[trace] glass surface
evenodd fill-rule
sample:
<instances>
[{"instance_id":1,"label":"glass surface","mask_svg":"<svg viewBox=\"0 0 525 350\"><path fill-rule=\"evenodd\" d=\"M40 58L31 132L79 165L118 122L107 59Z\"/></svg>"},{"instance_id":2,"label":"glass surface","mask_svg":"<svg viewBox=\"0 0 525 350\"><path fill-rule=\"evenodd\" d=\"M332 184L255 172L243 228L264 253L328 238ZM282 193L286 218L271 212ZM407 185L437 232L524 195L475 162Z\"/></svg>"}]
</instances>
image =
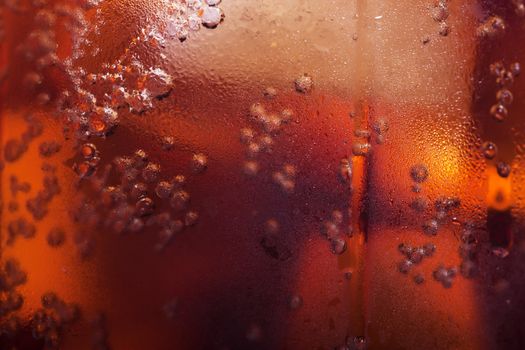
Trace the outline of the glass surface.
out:
<instances>
[{"instance_id":1,"label":"glass surface","mask_svg":"<svg viewBox=\"0 0 525 350\"><path fill-rule=\"evenodd\" d=\"M522 0L437 1L325 0L5 0L0 2L0 149L2 157L0 235L0 349L126 349L327 349L525 349L525 82L520 70L525 61L525 7Z\"/></svg>"}]
</instances>

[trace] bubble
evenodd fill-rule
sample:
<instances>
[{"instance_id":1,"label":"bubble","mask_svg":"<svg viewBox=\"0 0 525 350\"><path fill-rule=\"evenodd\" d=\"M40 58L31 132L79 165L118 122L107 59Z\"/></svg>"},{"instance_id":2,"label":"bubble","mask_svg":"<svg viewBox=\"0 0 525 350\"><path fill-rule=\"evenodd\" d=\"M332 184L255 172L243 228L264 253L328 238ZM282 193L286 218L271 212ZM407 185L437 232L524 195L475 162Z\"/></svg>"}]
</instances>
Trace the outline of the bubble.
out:
<instances>
[{"instance_id":1,"label":"bubble","mask_svg":"<svg viewBox=\"0 0 525 350\"><path fill-rule=\"evenodd\" d=\"M421 164L416 164L411 168L410 173L411 178L417 183L422 183L426 181L428 177L428 172L427 167Z\"/></svg>"},{"instance_id":2,"label":"bubble","mask_svg":"<svg viewBox=\"0 0 525 350\"><path fill-rule=\"evenodd\" d=\"M441 22L439 26L439 34L442 36L448 36L448 35L450 32L450 26L445 22Z\"/></svg>"},{"instance_id":3,"label":"bubble","mask_svg":"<svg viewBox=\"0 0 525 350\"><path fill-rule=\"evenodd\" d=\"M419 285L420 284L424 283L425 279L423 275L422 274L419 274L415 275L413 279L415 283Z\"/></svg>"},{"instance_id":4,"label":"bubble","mask_svg":"<svg viewBox=\"0 0 525 350\"><path fill-rule=\"evenodd\" d=\"M116 111L108 107L97 107L93 112L89 114L88 121L88 127L90 134L97 136L106 136L111 133L118 124L118 115Z\"/></svg>"},{"instance_id":5,"label":"bubble","mask_svg":"<svg viewBox=\"0 0 525 350\"><path fill-rule=\"evenodd\" d=\"M510 174L511 173L511 169L510 165L505 162L498 162L496 167L498 175L503 178L507 178Z\"/></svg>"},{"instance_id":6,"label":"bubble","mask_svg":"<svg viewBox=\"0 0 525 350\"><path fill-rule=\"evenodd\" d=\"M431 8L431 15L434 20L438 22L440 22L444 21L448 18L449 14L449 13L446 2L442 1L440 1L437 5Z\"/></svg>"},{"instance_id":7,"label":"bubble","mask_svg":"<svg viewBox=\"0 0 525 350\"><path fill-rule=\"evenodd\" d=\"M498 257L499 258L503 259L509 256L509 254L510 254L508 250L502 247L497 247L492 249L492 254Z\"/></svg>"},{"instance_id":8,"label":"bubble","mask_svg":"<svg viewBox=\"0 0 525 350\"><path fill-rule=\"evenodd\" d=\"M473 262L469 260L465 260L464 262L463 260L460 266L460 271L463 277L468 278L474 278L477 273L477 268L474 262Z\"/></svg>"},{"instance_id":9,"label":"bubble","mask_svg":"<svg viewBox=\"0 0 525 350\"><path fill-rule=\"evenodd\" d=\"M221 9L216 7L207 6L203 8L202 8L200 12L200 16L202 21L203 26L204 26L211 29L215 28L222 22L224 18L224 14L222 10Z\"/></svg>"},{"instance_id":10,"label":"bubble","mask_svg":"<svg viewBox=\"0 0 525 350\"><path fill-rule=\"evenodd\" d=\"M172 184L174 189L179 189L186 183L186 179L184 175L176 175L172 180Z\"/></svg>"},{"instance_id":11,"label":"bubble","mask_svg":"<svg viewBox=\"0 0 525 350\"><path fill-rule=\"evenodd\" d=\"M477 30L477 35L483 37L487 37L491 38L504 32L506 28L506 24L502 18L498 16L493 16L488 18L485 22L480 25Z\"/></svg>"},{"instance_id":12,"label":"bubble","mask_svg":"<svg viewBox=\"0 0 525 350\"><path fill-rule=\"evenodd\" d=\"M507 89L501 89L497 92L496 97L502 105L508 105L512 104L513 100L513 94Z\"/></svg>"},{"instance_id":13,"label":"bubble","mask_svg":"<svg viewBox=\"0 0 525 350\"><path fill-rule=\"evenodd\" d=\"M153 183L159 180L161 170L160 165L155 163L148 163L144 169L142 171L142 178L148 183Z\"/></svg>"},{"instance_id":14,"label":"bubble","mask_svg":"<svg viewBox=\"0 0 525 350\"><path fill-rule=\"evenodd\" d=\"M137 201L135 206L135 210L138 216L147 216L153 214L155 206L153 201L151 198L147 197L142 197L144 198L141 198Z\"/></svg>"},{"instance_id":15,"label":"bubble","mask_svg":"<svg viewBox=\"0 0 525 350\"><path fill-rule=\"evenodd\" d=\"M163 70L159 68L150 68L146 75L143 78L143 85L146 90L153 96L158 97L166 96L170 92L172 83L172 79L170 75Z\"/></svg>"},{"instance_id":16,"label":"bubble","mask_svg":"<svg viewBox=\"0 0 525 350\"><path fill-rule=\"evenodd\" d=\"M248 128L242 128L240 132L240 140L242 143L247 144L251 142L254 138L255 137L255 133L252 129Z\"/></svg>"},{"instance_id":17,"label":"bubble","mask_svg":"<svg viewBox=\"0 0 525 350\"><path fill-rule=\"evenodd\" d=\"M352 146L352 151L355 156L368 156L370 152L372 147L371 144L367 143L354 143Z\"/></svg>"},{"instance_id":18,"label":"bubble","mask_svg":"<svg viewBox=\"0 0 525 350\"><path fill-rule=\"evenodd\" d=\"M175 144L175 138L171 136L165 136L161 138L161 146L164 151L169 151L173 149Z\"/></svg>"},{"instance_id":19,"label":"bubble","mask_svg":"<svg viewBox=\"0 0 525 350\"><path fill-rule=\"evenodd\" d=\"M349 281L352 279L353 273L352 271L345 271L343 274L344 278Z\"/></svg>"},{"instance_id":20,"label":"bubble","mask_svg":"<svg viewBox=\"0 0 525 350\"><path fill-rule=\"evenodd\" d=\"M192 162L192 171L195 173L200 173L204 172L207 168L208 164L208 160L207 156L202 153L198 153L193 155Z\"/></svg>"},{"instance_id":21,"label":"bubble","mask_svg":"<svg viewBox=\"0 0 525 350\"><path fill-rule=\"evenodd\" d=\"M145 225L143 220L140 218L135 218L137 217L133 218L132 218L130 222L128 223L127 230L129 230L131 232L138 232L142 230Z\"/></svg>"},{"instance_id":22,"label":"bubble","mask_svg":"<svg viewBox=\"0 0 525 350\"><path fill-rule=\"evenodd\" d=\"M255 103L250 106L250 110L249 114L251 118L255 120L260 122L266 120L266 111L264 107L259 103Z\"/></svg>"},{"instance_id":23,"label":"bubble","mask_svg":"<svg viewBox=\"0 0 525 350\"><path fill-rule=\"evenodd\" d=\"M4 159L8 162L14 162L18 160L27 150L28 149L28 145L24 142L20 141L16 139L9 139L4 146Z\"/></svg>"},{"instance_id":24,"label":"bubble","mask_svg":"<svg viewBox=\"0 0 525 350\"><path fill-rule=\"evenodd\" d=\"M256 176L259 171L259 164L255 161L246 161L244 164L244 173L249 176Z\"/></svg>"},{"instance_id":25,"label":"bubble","mask_svg":"<svg viewBox=\"0 0 525 350\"><path fill-rule=\"evenodd\" d=\"M426 235L430 235L433 236L437 235L439 227L438 221L435 219L430 219L422 226L423 230L423 231Z\"/></svg>"},{"instance_id":26,"label":"bubble","mask_svg":"<svg viewBox=\"0 0 525 350\"><path fill-rule=\"evenodd\" d=\"M404 274L408 274L408 272L412 269L413 263L409 260L404 260L398 264L398 271Z\"/></svg>"},{"instance_id":27,"label":"bubble","mask_svg":"<svg viewBox=\"0 0 525 350\"><path fill-rule=\"evenodd\" d=\"M341 255L345 252L347 248L347 244L345 240L341 238L334 238L330 240L330 250L333 254L337 255Z\"/></svg>"},{"instance_id":28,"label":"bubble","mask_svg":"<svg viewBox=\"0 0 525 350\"><path fill-rule=\"evenodd\" d=\"M369 130L360 129L356 129L354 132L354 136L356 137L365 138L370 138L371 134Z\"/></svg>"},{"instance_id":29,"label":"bubble","mask_svg":"<svg viewBox=\"0 0 525 350\"><path fill-rule=\"evenodd\" d=\"M142 168L144 167L148 164L148 160L149 158L147 154L144 150L140 149L139 149L135 151L133 155L133 166L134 166L138 168Z\"/></svg>"},{"instance_id":30,"label":"bubble","mask_svg":"<svg viewBox=\"0 0 525 350\"><path fill-rule=\"evenodd\" d=\"M36 231L36 227L31 222L24 218L21 218L10 221L8 225L8 233L7 244L12 245L17 236L27 239L35 237Z\"/></svg>"},{"instance_id":31,"label":"bubble","mask_svg":"<svg viewBox=\"0 0 525 350\"><path fill-rule=\"evenodd\" d=\"M39 145L39 152L42 157L50 157L55 154L59 152L61 148L60 144L54 141L50 141L48 142L44 142Z\"/></svg>"},{"instance_id":32,"label":"bubble","mask_svg":"<svg viewBox=\"0 0 525 350\"><path fill-rule=\"evenodd\" d=\"M170 203L171 207L176 211L181 211L185 209L186 209L190 199L190 195L185 191L181 190L174 192L171 198Z\"/></svg>"},{"instance_id":33,"label":"bubble","mask_svg":"<svg viewBox=\"0 0 525 350\"><path fill-rule=\"evenodd\" d=\"M280 226L277 220L275 219L268 219L265 224L265 230L266 234L275 234L279 232Z\"/></svg>"},{"instance_id":34,"label":"bubble","mask_svg":"<svg viewBox=\"0 0 525 350\"><path fill-rule=\"evenodd\" d=\"M130 192L130 197L135 200L137 200L141 198L146 196L148 191L148 186L141 182L139 182L132 185Z\"/></svg>"},{"instance_id":35,"label":"bubble","mask_svg":"<svg viewBox=\"0 0 525 350\"><path fill-rule=\"evenodd\" d=\"M173 190L173 184L169 182L165 181L162 181L157 184L155 190L156 195L160 198L163 199L169 198Z\"/></svg>"},{"instance_id":36,"label":"bubble","mask_svg":"<svg viewBox=\"0 0 525 350\"><path fill-rule=\"evenodd\" d=\"M313 86L313 82L312 78L308 75L307 74L303 74L303 75L296 79L294 83L296 91L300 93L305 93L310 92Z\"/></svg>"},{"instance_id":37,"label":"bubble","mask_svg":"<svg viewBox=\"0 0 525 350\"><path fill-rule=\"evenodd\" d=\"M286 123L290 121L294 115L293 111L290 109L283 109L280 116L283 123Z\"/></svg>"},{"instance_id":38,"label":"bubble","mask_svg":"<svg viewBox=\"0 0 525 350\"><path fill-rule=\"evenodd\" d=\"M495 76L498 77L502 76L506 71L504 65L501 61L498 61L491 64L490 63L489 70L490 68L490 73Z\"/></svg>"},{"instance_id":39,"label":"bubble","mask_svg":"<svg viewBox=\"0 0 525 350\"><path fill-rule=\"evenodd\" d=\"M418 264L422 261L424 256L425 256L423 249L419 248L412 250L408 255L408 259L414 264Z\"/></svg>"},{"instance_id":40,"label":"bubble","mask_svg":"<svg viewBox=\"0 0 525 350\"><path fill-rule=\"evenodd\" d=\"M192 226L196 225L199 218L199 216L197 212L193 211L190 211L186 213L184 220L184 224L189 227Z\"/></svg>"},{"instance_id":41,"label":"bubble","mask_svg":"<svg viewBox=\"0 0 525 350\"><path fill-rule=\"evenodd\" d=\"M289 304L290 309L295 310L301 307L303 303L303 300L301 296L297 295L293 295L290 299Z\"/></svg>"},{"instance_id":42,"label":"bubble","mask_svg":"<svg viewBox=\"0 0 525 350\"><path fill-rule=\"evenodd\" d=\"M63 229L59 228L54 228L49 231L49 232L47 236L47 241L48 245L55 248L60 246L64 243L65 239L65 233Z\"/></svg>"},{"instance_id":43,"label":"bubble","mask_svg":"<svg viewBox=\"0 0 525 350\"><path fill-rule=\"evenodd\" d=\"M423 254L428 257L432 256L436 250L436 248L435 244L431 243L428 243L424 245L422 249L423 249Z\"/></svg>"},{"instance_id":44,"label":"bubble","mask_svg":"<svg viewBox=\"0 0 525 350\"><path fill-rule=\"evenodd\" d=\"M84 159L89 160L94 158L97 157L98 153L97 149L95 145L91 143L86 143L81 146L80 151L81 154Z\"/></svg>"},{"instance_id":45,"label":"bubble","mask_svg":"<svg viewBox=\"0 0 525 350\"><path fill-rule=\"evenodd\" d=\"M497 154L498 150L498 149L495 143L488 141L486 142L484 142L481 147L482 153L485 158L490 160L495 158Z\"/></svg>"},{"instance_id":46,"label":"bubble","mask_svg":"<svg viewBox=\"0 0 525 350\"><path fill-rule=\"evenodd\" d=\"M435 280L441 283L444 288L450 288L452 285L453 279L456 275L456 268L452 267L448 269L441 265L433 272L433 276Z\"/></svg>"},{"instance_id":47,"label":"bubble","mask_svg":"<svg viewBox=\"0 0 525 350\"><path fill-rule=\"evenodd\" d=\"M352 165L349 159L348 158L344 158L340 160L340 169L339 173L342 180L346 182L351 182L352 176Z\"/></svg>"},{"instance_id":48,"label":"bubble","mask_svg":"<svg viewBox=\"0 0 525 350\"><path fill-rule=\"evenodd\" d=\"M513 62L515 63L511 63L509 68L512 75L516 77L520 75L521 71L521 67L519 62ZM525 11L525 6L524 9Z\"/></svg>"},{"instance_id":49,"label":"bubble","mask_svg":"<svg viewBox=\"0 0 525 350\"><path fill-rule=\"evenodd\" d=\"M277 89L276 89L272 87L268 87L264 90L263 94L266 98L271 99L275 98L277 95Z\"/></svg>"}]
</instances>

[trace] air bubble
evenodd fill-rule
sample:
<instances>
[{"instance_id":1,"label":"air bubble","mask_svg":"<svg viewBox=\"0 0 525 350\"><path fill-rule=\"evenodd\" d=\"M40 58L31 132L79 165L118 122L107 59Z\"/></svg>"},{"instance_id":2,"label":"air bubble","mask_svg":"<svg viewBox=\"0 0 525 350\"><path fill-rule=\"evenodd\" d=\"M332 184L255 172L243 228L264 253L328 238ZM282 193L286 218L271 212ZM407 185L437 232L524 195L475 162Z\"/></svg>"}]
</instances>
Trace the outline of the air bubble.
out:
<instances>
[{"instance_id":1,"label":"air bubble","mask_svg":"<svg viewBox=\"0 0 525 350\"><path fill-rule=\"evenodd\" d=\"M513 94L507 89L501 89L497 92L496 97L502 105L508 105L512 104L513 100Z\"/></svg>"},{"instance_id":2,"label":"air bubble","mask_svg":"<svg viewBox=\"0 0 525 350\"><path fill-rule=\"evenodd\" d=\"M138 216L147 216L153 214L155 206L153 201L151 198L147 197L142 197L144 198L139 199L136 204L135 207L136 212Z\"/></svg>"},{"instance_id":3,"label":"air bubble","mask_svg":"<svg viewBox=\"0 0 525 350\"><path fill-rule=\"evenodd\" d=\"M201 153L197 153L199 154L194 154L192 160L192 171L195 173L200 173L205 172L203 171L207 169L208 164L208 160L207 156Z\"/></svg>"},{"instance_id":4,"label":"air bubble","mask_svg":"<svg viewBox=\"0 0 525 350\"><path fill-rule=\"evenodd\" d=\"M507 109L503 104L499 103L492 106L490 110L491 115L498 121L504 121L508 114L508 110Z\"/></svg>"},{"instance_id":5,"label":"air bubble","mask_svg":"<svg viewBox=\"0 0 525 350\"><path fill-rule=\"evenodd\" d=\"M296 79L294 85L295 83L295 88L297 92L304 93L310 92L313 86L313 82L312 78L308 75L307 74L303 74L303 75Z\"/></svg>"},{"instance_id":6,"label":"air bubble","mask_svg":"<svg viewBox=\"0 0 525 350\"><path fill-rule=\"evenodd\" d=\"M510 174L511 173L511 169L510 165L504 162L498 162L497 167L496 165L498 175L503 178L507 178Z\"/></svg>"},{"instance_id":7,"label":"air bubble","mask_svg":"<svg viewBox=\"0 0 525 350\"><path fill-rule=\"evenodd\" d=\"M224 18L224 14L222 10L220 8L208 6L201 9L201 10L200 14L203 26L204 26L211 29L215 28L222 22Z\"/></svg>"},{"instance_id":8,"label":"air bubble","mask_svg":"<svg viewBox=\"0 0 525 350\"><path fill-rule=\"evenodd\" d=\"M161 138L161 146L164 151L169 151L173 149L175 144L175 138L171 136L165 136Z\"/></svg>"},{"instance_id":9,"label":"air bubble","mask_svg":"<svg viewBox=\"0 0 525 350\"><path fill-rule=\"evenodd\" d=\"M439 227L438 221L435 219L430 219L422 226L423 230L423 232L427 235L433 236L437 235Z\"/></svg>"},{"instance_id":10,"label":"air bubble","mask_svg":"<svg viewBox=\"0 0 525 350\"><path fill-rule=\"evenodd\" d=\"M155 163L148 163L144 169L142 171L142 178L148 183L153 183L159 180L161 170L160 165Z\"/></svg>"},{"instance_id":11,"label":"air bubble","mask_svg":"<svg viewBox=\"0 0 525 350\"><path fill-rule=\"evenodd\" d=\"M421 164L417 164L412 167L410 171L410 175L413 180L417 183L422 183L426 181L428 177L428 172L427 167Z\"/></svg>"},{"instance_id":12,"label":"air bubble","mask_svg":"<svg viewBox=\"0 0 525 350\"><path fill-rule=\"evenodd\" d=\"M347 248L347 244L345 240L341 238L334 238L330 240L330 249L332 253L336 255L340 255L344 253L345 252Z\"/></svg>"},{"instance_id":13,"label":"air bubble","mask_svg":"<svg viewBox=\"0 0 525 350\"><path fill-rule=\"evenodd\" d=\"M192 226L196 225L199 218L199 217L198 213L194 211L189 211L191 212L187 212L184 218L184 224L189 227Z\"/></svg>"},{"instance_id":14,"label":"air bubble","mask_svg":"<svg viewBox=\"0 0 525 350\"><path fill-rule=\"evenodd\" d=\"M189 194L186 191L180 190L172 194L172 196L170 202L171 207L176 211L180 211L185 210L189 202L190 198Z\"/></svg>"},{"instance_id":15,"label":"air bubble","mask_svg":"<svg viewBox=\"0 0 525 350\"><path fill-rule=\"evenodd\" d=\"M498 150L496 144L492 142L488 141L483 143L481 148L483 156L487 159L491 160L492 159L496 157Z\"/></svg>"},{"instance_id":16,"label":"air bubble","mask_svg":"<svg viewBox=\"0 0 525 350\"><path fill-rule=\"evenodd\" d=\"M354 143L352 146L352 151L355 156L368 156L371 150L372 146L368 143Z\"/></svg>"},{"instance_id":17,"label":"air bubble","mask_svg":"<svg viewBox=\"0 0 525 350\"><path fill-rule=\"evenodd\" d=\"M249 176L252 176L257 175L257 174L259 170L259 164L255 161L246 161L244 164L244 173Z\"/></svg>"},{"instance_id":18,"label":"air bubble","mask_svg":"<svg viewBox=\"0 0 525 350\"><path fill-rule=\"evenodd\" d=\"M59 228L54 228L49 231L49 232L46 239L49 246L53 247L53 248L61 246L64 243L65 239L65 233L63 229Z\"/></svg>"},{"instance_id":19,"label":"air bubble","mask_svg":"<svg viewBox=\"0 0 525 350\"><path fill-rule=\"evenodd\" d=\"M163 199L169 198L173 190L173 184L169 182L165 181L162 181L157 184L155 190L156 195L160 198Z\"/></svg>"},{"instance_id":20,"label":"air bubble","mask_svg":"<svg viewBox=\"0 0 525 350\"><path fill-rule=\"evenodd\" d=\"M89 160L94 158L99 154L95 145L90 143L85 143L87 144L83 144L80 149L80 152L83 158Z\"/></svg>"}]
</instances>

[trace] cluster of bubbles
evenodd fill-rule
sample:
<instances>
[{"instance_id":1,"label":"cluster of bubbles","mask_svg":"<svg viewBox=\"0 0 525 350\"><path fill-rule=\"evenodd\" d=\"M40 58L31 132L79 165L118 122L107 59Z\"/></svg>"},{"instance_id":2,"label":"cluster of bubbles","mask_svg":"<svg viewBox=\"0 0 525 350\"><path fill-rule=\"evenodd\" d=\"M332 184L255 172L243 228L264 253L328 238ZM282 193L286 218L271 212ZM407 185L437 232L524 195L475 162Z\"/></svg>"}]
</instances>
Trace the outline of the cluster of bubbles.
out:
<instances>
[{"instance_id":1,"label":"cluster of bubbles","mask_svg":"<svg viewBox=\"0 0 525 350\"><path fill-rule=\"evenodd\" d=\"M437 282L441 283L444 288L450 288L452 285L453 281L457 274L457 268L455 267L446 267L442 265L440 265L433 273L433 277Z\"/></svg>"},{"instance_id":2,"label":"cluster of bubbles","mask_svg":"<svg viewBox=\"0 0 525 350\"><path fill-rule=\"evenodd\" d=\"M240 142L246 146L247 159L244 163L243 168L245 174L249 176L254 176L258 174L260 170L260 164L258 160L263 153L269 154L272 153L275 139L279 134L284 126L290 122L294 114L291 110L286 108L278 112L270 112L263 104L258 102L250 106L249 113L249 119L254 127L248 127L240 129ZM296 170L294 166L289 164L284 164L281 169L273 173L273 179L287 193L293 192L295 185L294 181ZM278 93L275 88L269 87L263 93L267 99L274 99Z\"/></svg>"},{"instance_id":3,"label":"cluster of bubbles","mask_svg":"<svg viewBox=\"0 0 525 350\"><path fill-rule=\"evenodd\" d=\"M26 115L24 118L27 124L26 130L21 134L20 138L12 138L7 140L4 145L3 150L3 156L5 161L9 163L15 162L19 159L25 154L28 149L30 144L33 140L41 135L43 131L43 125L37 118L32 115Z\"/></svg>"},{"instance_id":4,"label":"cluster of bubbles","mask_svg":"<svg viewBox=\"0 0 525 350\"><path fill-rule=\"evenodd\" d=\"M208 28L215 28L224 20L224 12L218 6L222 0L189 0L187 1L174 1L170 2L167 8L167 12L170 18L166 28L167 34L171 37L179 39L181 41L185 41L191 33L199 30L201 26Z\"/></svg>"},{"instance_id":5,"label":"cluster of bubbles","mask_svg":"<svg viewBox=\"0 0 525 350\"><path fill-rule=\"evenodd\" d=\"M101 174L87 179L96 193L101 196L98 207L88 210L83 204L76 212L93 213L81 220L97 225L102 225L111 229L118 233L133 232L140 232L146 227L152 226L157 228L159 237L156 246L156 250L162 250L171 242L175 234L197 223L199 216L197 212L189 208L190 202L190 194L185 190L186 178L182 173L170 179L162 179L161 167L158 163L151 161L144 150L138 149L130 156L116 156L111 165L109 163ZM190 161L192 172L196 174L205 172L208 166L208 157L201 153L194 153ZM98 152L93 144L86 144L82 146L82 155L89 158L96 157ZM110 184L108 180L110 174L115 174L119 182ZM80 219L83 215L75 215Z\"/></svg>"},{"instance_id":6,"label":"cluster of bubbles","mask_svg":"<svg viewBox=\"0 0 525 350\"><path fill-rule=\"evenodd\" d=\"M448 7L447 0L439 0L437 4L430 8L430 12L432 17L435 21L439 23L439 29L438 33L442 36L446 36L450 33L450 28L446 21L449 16L449 11Z\"/></svg>"},{"instance_id":7,"label":"cluster of bubbles","mask_svg":"<svg viewBox=\"0 0 525 350\"><path fill-rule=\"evenodd\" d=\"M477 272L476 260L478 248L478 236L477 231L474 225L470 223L465 223L461 231L459 236L460 240L459 251L459 255L461 259L460 271L462 275L466 278L471 278L475 276Z\"/></svg>"},{"instance_id":8,"label":"cluster of bubbles","mask_svg":"<svg viewBox=\"0 0 525 350\"><path fill-rule=\"evenodd\" d=\"M336 255L340 255L344 253L347 248L347 244L345 236L350 237L352 236L352 227L345 224L344 216L342 212L338 210L334 210L332 213L330 218L324 222L322 228L321 232L323 237L329 241L329 247L331 252ZM347 214L350 216L350 213Z\"/></svg>"},{"instance_id":9,"label":"cluster of bubbles","mask_svg":"<svg viewBox=\"0 0 525 350\"><path fill-rule=\"evenodd\" d=\"M504 121L508 115L508 107L513 101L513 95L509 88L513 83L515 78L519 76L521 71L521 67L519 62L515 62L506 67L503 62L499 61L490 65L490 71L492 75L496 77L496 82L498 85L499 89L496 94L497 103L492 106L490 110L490 113L494 119L500 122Z\"/></svg>"},{"instance_id":10,"label":"cluster of bubbles","mask_svg":"<svg viewBox=\"0 0 525 350\"><path fill-rule=\"evenodd\" d=\"M53 292L48 292L42 295L41 300L42 308L38 309L32 314L31 321L31 325L33 336L37 339L43 339L47 347L54 349L59 348L61 336L66 328L69 327L79 319L80 315L79 307L75 304L71 303L66 303Z\"/></svg>"},{"instance_id":11,"label":"cluster of bubbles","mask_svg":"<svg viewBox=\"0 0 525 350\"><path fill-rule=\"evenodd\" d=\"M402 242L398 247L398 251L404 256L404 259L398 264L398 268L400 272L404 274L408 274L412 269L416 265L420 264L424 259L424 258L433 256L436 249L436 246L432 243L428 243L420 247L413 247ZM413 277L415 284L420 284L424 282L424 277L418 273Z\"/></svg>"},{"instance_id":12,"label":"cluster of bubbles","mask_svg":"<svg viewBox=\"0 0 525 350\"><path fill-rule=\"evenodd\" d=\"M480 37L492 38L503 34L506 28L506 24L502 18L498 16L492 16L488 18L483 22L479 25L476 31L477 35Z\"/></svg>"}]
</instances>

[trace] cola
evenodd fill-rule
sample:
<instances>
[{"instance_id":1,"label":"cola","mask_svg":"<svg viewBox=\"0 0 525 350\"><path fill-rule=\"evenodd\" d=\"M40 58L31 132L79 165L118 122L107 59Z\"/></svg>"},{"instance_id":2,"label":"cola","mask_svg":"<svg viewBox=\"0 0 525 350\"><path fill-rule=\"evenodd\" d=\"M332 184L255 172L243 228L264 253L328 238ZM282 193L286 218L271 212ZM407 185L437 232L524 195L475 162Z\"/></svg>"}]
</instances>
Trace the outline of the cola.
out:
<instances>
[{"instance_id":1,"label":"cola","mask_svg":"<svg viewBox=\"0 0 525 350\"><path fill-rule=\"evenodd\" d=\"M525 209L524 84L520 66L525 63L523 1L484 0L462 3L444 0L426 2L336 1L133 0L4 0L0 12L0 85L2 218L0 255L0 349L521 349L524 345L523 240Z\"/></svg>"}]
</instances>

